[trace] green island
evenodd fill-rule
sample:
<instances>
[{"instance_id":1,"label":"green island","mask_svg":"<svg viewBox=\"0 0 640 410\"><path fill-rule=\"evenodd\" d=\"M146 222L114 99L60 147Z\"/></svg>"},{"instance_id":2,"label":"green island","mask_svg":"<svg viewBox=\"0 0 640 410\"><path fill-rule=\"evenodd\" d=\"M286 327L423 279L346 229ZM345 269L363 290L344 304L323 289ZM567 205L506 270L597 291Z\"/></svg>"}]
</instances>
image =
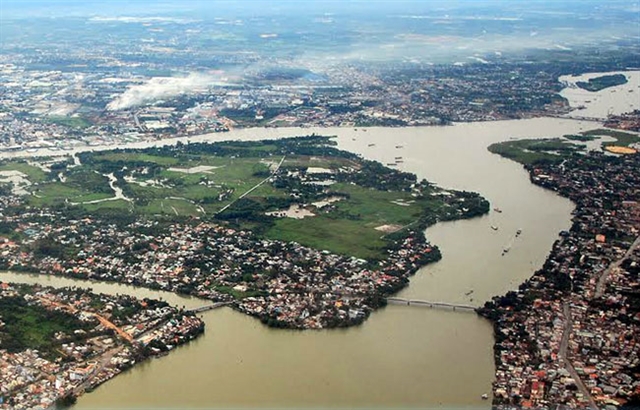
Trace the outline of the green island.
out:
<instances>
[{"instance_id":1,"label":"green island","mask_svg":"<svg viewBox=\"0 0 640 410\"><path fill-rule=\"evenodd\" d=\"M595 129L572 135L567 135L557 138L511 140L492 144L487 148L491 152L525 165L548 164L559 163L572 156L577 155L582 155L586 146L583 144L576 143L573 141L585 142L592 141L602 136L612 137L616 141L606 141L601 143L601 148L614 147L627 147L633 144L640 142L640 137L634 134L618 131L606 129Z\"/></svg>"},{"instance_id":2,"label":"green island","mask_svg":"<svg viewBox=\"0 0 640 410\"><path fill-rule=\"evenodd\" d=\"M596 92L611 87L625 84L628 82L627 77L623 74L615 74L611 75L606 75L590 79L586 82L577 82L576 85L580 88L592 92Z\"/></svg>"},{"instance_id":3,"label":"green island","mask_svg":"<svg viewBox=\"0 0 640 410\"><path fill-rule=\"evenodd\" d=\"M0 165L4 171L20 171L20 196L14 183L0 188L11 194L2 210L7 217L0 226L0 235L12 244L8 254L0 258L0 268L120 282L172 291L232 303L232 307L261 319L271 327L316 328L347 326L363 322L372 310L385 304L387 296L407 285L409 276L426 264L440 259L439 249L428 242L423 230L438 221L477 217L489 211L489 202L475 193L442 189L413 175L336 148L336 142L330 137L313 135L270 141L177 144L173 146L78 153L74 158L45 158L28 161L6 161Z\"/></svg>"}]
</instances>

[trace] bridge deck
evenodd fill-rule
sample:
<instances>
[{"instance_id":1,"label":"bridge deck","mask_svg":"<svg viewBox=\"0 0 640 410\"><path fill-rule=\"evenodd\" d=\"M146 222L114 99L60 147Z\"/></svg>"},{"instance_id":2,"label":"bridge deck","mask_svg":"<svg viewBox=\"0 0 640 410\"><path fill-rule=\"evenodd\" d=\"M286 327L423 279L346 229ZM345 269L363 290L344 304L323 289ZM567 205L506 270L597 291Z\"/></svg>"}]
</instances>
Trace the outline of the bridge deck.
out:
<instances>
[{"instance_id":1,"label":"bridge deck","mask_svg":"<svg viewBox=\"0 0 640 410\"><path fill-rule=\"evenodd\" d=\"M211 310L225 306L233 302L218 302L212 304L203 306L196 308L188 310L187 312L196 313L204 312L205 311Z\"/></svg>"},{"instance_id":2,"label":"bridge deck","mask_svg":"<svg viewBox=\"0 0 640 410\"><path fill-rule=\"evenodd\" d=\"M406 299L402 298L391 297L386 299L388 302L401 304L426 306L434 308L449 308L454 310L458 309L463 310L471 310L475 311L476 307L471 305L434 301Z\"/></svg>"}]
</instances>

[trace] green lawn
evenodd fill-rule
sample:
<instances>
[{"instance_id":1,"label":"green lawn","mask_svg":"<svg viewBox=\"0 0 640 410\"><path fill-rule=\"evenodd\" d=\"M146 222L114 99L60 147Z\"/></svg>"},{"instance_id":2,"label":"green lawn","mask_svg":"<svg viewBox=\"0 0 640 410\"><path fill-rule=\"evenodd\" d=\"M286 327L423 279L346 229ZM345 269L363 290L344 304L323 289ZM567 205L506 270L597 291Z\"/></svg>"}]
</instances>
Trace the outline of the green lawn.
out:
<instances>
[{"instance_id":1,"label":"green lawn","mask_svg":"<svg viewBox=\"0 0 640 410\"><path fill-rule=\"evenodd\" d=\"M0 165L0 171L18 171L24 173L27 177L32 183L37 183L45 181L47 178L47 174L41 169L35 166L30 165L25 162L17 161L13 161Z\"/></svg>"},{"instance_id":2,"label":"green lawn","mask_svg":"<svg viewBox=\"0 0 640 410\"><path fill-rule=\"evenodd\" d=\"M316 157L312 156L287 156L282 165L284 167L315 167L331 169L338 169L342 167L356 165L353 161L343 158ZM281 158L274 158L275 162L279 162Z\"/></svg>"},{"instance_id":3,"label":"green lawn","mask_svg":"<svg viewBox=\"0 0 640 410\"><path fill-rule=\"evenodd\" d=\"M380 191L347 184L336 184L332 186L332 190L350 195L349 200L334 202L339 211L343 211L358 217L369 225L374 227L386 224L397 224L404 225L414 221L419 217L422 211L422 207L408 193L402 192L392 192ZM397 205L404 202L408 206ZM396 203L399 200L403 201Z\"/></svg>"},{"instance_id":4,"label":"green lawn","mask_svg":"<svg viewBox=\"0 0 640 410\"><path fill-rule=\"evenodd\" d=\"M180 161L177 159L172 157L160 156L138 153L109 152L95 154L95 161L107 161L116 162L120 161L127 162L148 162L155 163L159 165L168 166L177 165Z\"/></svg>"},{"instance_id":5,"label":"green lawn","mask_svg":"<svg viewBox=\"0 0 640 410\"><path fill-rule=\"evenodd\" d=\"M57 116L50 116L45 119L51 123L67 126L71 128L89 128L92 124L90 121L82 117Z\"/></svg>"},{"instance_id":6,"label":"green lawn","mask_svg":"<svg viewBox=\"0 0 640 410\"><path fill-rule=\"evenodd\" d=\"M109 198L114 196L106 178L93 172L75 172L69 176L65 183L58 181L41 184L32 191L34 195L29 198L30 203L34 205L51 205L62 202L67 201L74 203L80 203Z\"/></svg>"},{"instance_id":7,"label":"green lawn","mask_svg":"<svg viewBox=\"0 0 640 410\"><path fill-rule=\"evenodd\" d=\"M360 221L341 219L333 219L324 215L313 217L307 217L303 219L283 218L276 221L275 226L269 229L266 234L268 238L297 242L310 247L322 250L328 250L336 253L350 255L366 259L376 259L384 257L383 249L386 243L381 237L383 233L366 226Z\"/></svg>"},{"instance_id":8,"label":"green lawn","mask_svg":"<svg viewBox=\"0 0 640 410\"><path fill-rule=\"evenodd\" d=\"M351 198L335 202L336 211L325 214L320 211L319 215L302 219L284 218L276 220L275 226L267 231L266 236L270 238L296 242L315 248L328 250L337 253L351 255L366 259L376 259L384 257L384 249L386 242L382 237L386 234L374 228L384 225L396 225L403 226L416 222L425 211L425 208L435 211L443 206L438 200L415 200L409 193L380 191L347 184L335 184L331 187L333 191L349 194ZM404 206L393 202L401 199L408 205Z\"/></svg>"},{"instance_id":9,"label":"green lawn","mask_svg":"<svg viewBox=\"0 0 640 410\"><path fill-rule=\"evenodd\" d=\"M131 209L132 205L128 202L124 200L120 200L106 201L94 204L83 204L82 207L86 210L90 212L101 210L120 210L127 211Z\"/></svg>"},{"instance_id":10,"label":"green lawn","mask_svg":"<svg viewBox=\"0 0 640 410\"><path fill-rule=\"evenodd\" d=\"M170 213L172 212L178 216L197 216L201 214L197 209L196 206L189 202L184 200L172 199L164 199L164 207L165 213Z\"/></svg>"},{"instance_id":11,"label":"green lawn","mask_svg":"<svg viewBox=\"0 0 640 410\"><path fill-rule=\"evenodd\" d=\"M81 203L89 202L111 198L115 195L111 194L101 193L87 193L89 194L85 194L77 196L73 198L72 202Z\"/></svg>"},{"instance_id":12,"label":"green lawn","mask_svg":"<svg viewBox=\"0 0 640 410\"><path fill-rule=\"evenodd\" d=\"M617 140L614 142L604 142L602 145L603 147L615 145L616 146L628 146L632 144L640 142L640 136L633 134L614 130L604 129L598 129L587 131L582 133L582 135L589 136L609 136L614 138Z\"/></svg>"},{"instance_id":13,"label":"green lawn","mask_svg":"<svg viewBox=\"0 0 640 410\"><path fill-rule=\"evenodd\" d=\"M42 185L33 191L33 195L27 199L31 205L38 206L50 206L68 200L74 203L74 199L81 196L85 193L78 189L64 184L60 182L54 182Z\"/></svg>"}]
</instances>

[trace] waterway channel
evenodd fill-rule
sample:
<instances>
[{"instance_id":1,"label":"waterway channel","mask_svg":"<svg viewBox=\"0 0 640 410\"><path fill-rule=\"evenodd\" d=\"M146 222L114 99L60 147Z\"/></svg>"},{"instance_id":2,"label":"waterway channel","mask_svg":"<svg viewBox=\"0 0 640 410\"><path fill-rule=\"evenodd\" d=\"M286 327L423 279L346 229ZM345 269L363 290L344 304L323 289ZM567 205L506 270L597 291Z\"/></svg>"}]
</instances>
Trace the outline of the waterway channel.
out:
<instances>
[{"instance_id":1,"label":"waterway channel","mask_svg":"<svg viewBox=\"0 0 640 410\"><path fill-rule=\"evenodd\" d=\"M362 326L347 329L302 332L270 329L249 317L225 308L203 313L207 331L204 336L162 358L149 361L121 375L78 400L77 409L256 407L465 407L488 408L490 401L481 400L482 393L490 393L494 370L492 350L493 338L490 324L474 314L425 308L391 305L374 313ZM598 124L572 120L541 118L528 120L462 124L447 127L355 129L351 128L269 129L238 130L223 134L213 134L189 140L260 139L314 133L337 136L339 147L385 163L404 158L398 167L445 187L479 192L491 201L493 210L482 218L437 224L427 230L427 237L442 249L443 260L420 270L399 297L480 305L492 296L513 289L543 263L559 231L569 227L572 205L568 200L530 184L527 173L517 164L489 153L485 148L491 143L512 138L534 138L556 136L593 128ZM142 297L160 297L179 306L198 306L199 300L113 284L91 284L95 291L131 294ZM3 273L0 280L40 282L55 286L87 284L66 279L29 276ZM502 248L510 246L510 252L502 257ZM523 233L515 239L518 228Z\"/></svg>"}]
</instances>

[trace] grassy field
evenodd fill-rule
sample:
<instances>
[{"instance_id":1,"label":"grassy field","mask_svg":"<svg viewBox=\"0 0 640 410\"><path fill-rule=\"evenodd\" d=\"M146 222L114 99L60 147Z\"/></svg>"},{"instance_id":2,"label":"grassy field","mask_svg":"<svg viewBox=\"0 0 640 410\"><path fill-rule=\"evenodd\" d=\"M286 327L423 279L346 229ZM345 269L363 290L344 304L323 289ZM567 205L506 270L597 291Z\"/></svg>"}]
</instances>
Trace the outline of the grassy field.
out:
<instances>
[{"instance_id":1,"label":"grassy field","mask_svg":"<svg viewBox=\"0 0 640 410\"><path fill-rule=\"evenodd\" d=\"M86 128L91 127L92 123L86 119L81 117L54 116L50 116L45 118L47 118L48 122L55 124L63 125L72 128Z\"/></svg>"},{"instance_id":2,"label":"grassy field","mask_svg":"<svg viewBox=\"0 0 640 410\"><path fill-rule=\"evenodd\" d=\"M89 212L93 212L101 210L114 210L131 211L132 206L129 202L122 200L115 200L109 201L101 202L97 204L83 204L82 207Z\"/></svg>"},{"instance_id":3,"label":"grassy field","mask_svg":"<svg viewBox=\"0 0 640 410\"><path fill-rule=\"evenodd\" d=\"M347 184L336 184L331 187L332 191L343 193L350 195L350 199L335 202L336 211L325 213L320 210L317 216L300 219L285 218L277 220L274 226L267 231L267 236L271 238L297 242L314 248L325 249L366 259L378 259L383 257L384 240L385 232L375 229L384 225L406 226L417 221L425 213L437 213L445 207L440 200L432 199L415 200L409 193L380 191Z\"/></svg>"},{"instance_id":4,"label":"grassy field","mask_svg":"<svg viewBox=\"0 0 640 410\"><path fill-rule=\"evenodd\" d=\"M333 219L324 215L300 219L284 218L277 220L274 227L267 232L267 237L280 240L297 242L310 247L322 250L327 250L337 253L344 254L366 259L371 258L381 258L386 241L380 238L384 234L364 225L359 221L343 219Z\"/></svg>"},{"instance_id":5,"label":"grassy field","mask_svg":"<svg viewBox=\"0 0 640 410\"><path fill-rule=\"evenodd\" d=\"M96 161L123 162L149 162L161 165L175 165L180 162L178 159L170 157L157 156L145 154L117 152L104 152L96 154L95 159Z\"/></svg>"},{"instance_id":6,"label":"grassy field","mask_svg":"<svg viewBox=\"0 0 640 410\"><path fill-rule=\"evenodd\" d=\"M287 145L283 142L234 142L205 146L193 145L182 147L129 151L116 151L82 154L83 166L63 169L63 180L46 180L46 174L36 175L36 170L17 163L5 164L6 167L20 167L30 172L41 182L32 188L33 195L27 200L33 206L76 205L90 214L97 213L104 217L135 216L179 220L198 218L216 221L251 230L267 238L293 241L312 247L369 259L383 258L387 243L385 231L376 229L386 224L397 228L412 224L427 216L444 215L448 209L442 198L430 196L428 186L421 186L423 196L414 196L411 191L416 182L415 176L364 161L351 154L335 150L323 139L320 146L307 143L303 139ZM294 204L304 206L316 215L301 219L269 216L268 211L282 211ZM101 200L114 198L115 194L109 183L108 175L112 175L127 200ZM312 203L337 194L342 199L325 208L317 209ZM321 175L306 172L310 168L322 168L330 171ZM272 169L285 157L277 177L271 176ZM315 184L338 175L331 185Z\"/></svg>"},{"instance_id":7,"label":"grassy field","mask_svg":"<svg viewBox=\"0 0 640 410\"><path fill-rule=\"evenodd\" d=\"M47 178L46 173L41 169L35 166L25 163L27 162L17 161L5 163L0 165L0 171L17 171L21 172L26 175L30 182L35 183L44 182Z\"/></svg>"},{"instance_id":8,"label":"grassy field","mask_svg":"<svg viewBox=\"0 0 640 410\"><path fill-rule=\"evenodd\" d=\"M53 182L43 183L32 189L33 195L28 198L29 203L35 206L49 206L65 202L76 203L82 203L114 197L113 191L109 192L110 188L106 179L105 180L97 179L93 181L97 185L92 185L92 181L86 181L79 183L80 179L70 179L65 183L59 181Z\"/></svg>"},{"instance_id":9,"label":"grassy field","mask_svg":"<svg viewBox=\"0 0 640 410\"><path fill-rule=\"evenodd\" d=\"M632 144L640 142L640 137L634 134L618 131L606 129L595 129L597 130L592 130L581 133L582 135L587 136L609 136L614 138L617 140L614 142L604 142L602 145L603 147L615 145L616 146L628 146Z\"/></svg>"}]
</instances>

